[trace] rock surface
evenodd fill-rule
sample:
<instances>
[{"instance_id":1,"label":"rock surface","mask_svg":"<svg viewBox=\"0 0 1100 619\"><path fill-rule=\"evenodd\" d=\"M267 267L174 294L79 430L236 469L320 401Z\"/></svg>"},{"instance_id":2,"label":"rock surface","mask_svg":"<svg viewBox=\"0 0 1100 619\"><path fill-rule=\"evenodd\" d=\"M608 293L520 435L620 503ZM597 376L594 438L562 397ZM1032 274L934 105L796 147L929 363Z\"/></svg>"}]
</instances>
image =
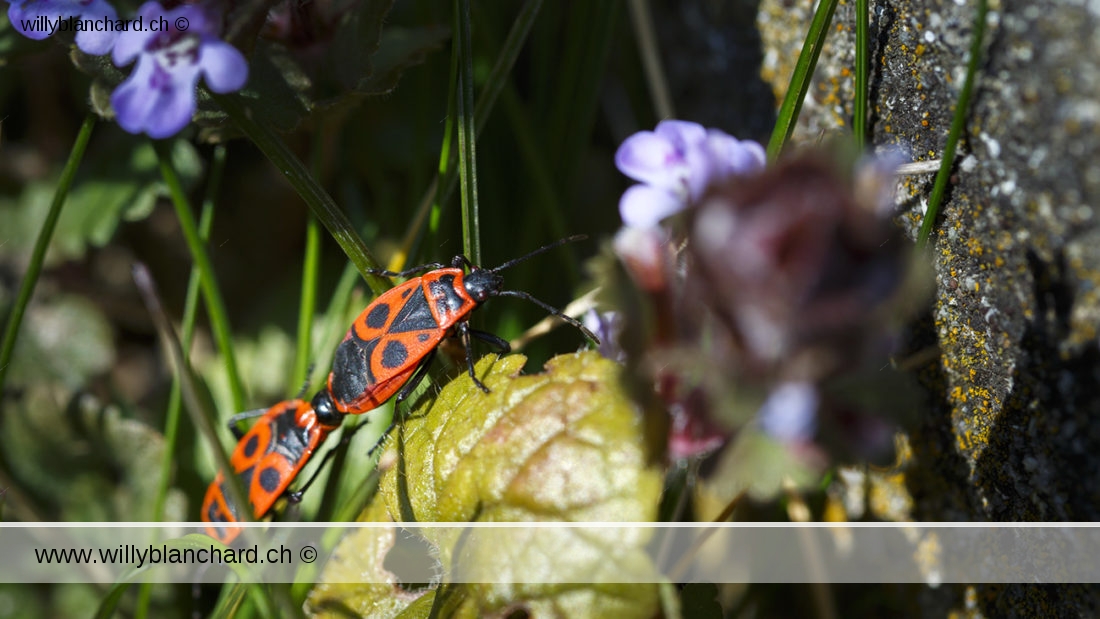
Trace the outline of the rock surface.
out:
<instances>
[{"instance_id":1,"label":"rock surface","mask_svg":"<svg viewBox=\"0 0 1100 619\"><path fill-rule=\"evenodd\" d=\"M933 402L927 417L909 436L907 458L893 477L911 497L909 519L928 521L1100 521L1100 352L1097 339L1100 320L1100 237L1096 211L1100 191L1100 2L1002 0L990 3L982 63L948 192L930 245L937 283L933 307L916 339L939 350L920 370ZM871 1L871 138L876 147L898 146L914 160L936 159L942 153L965 72L976 3L947 0ZM855 3L850 0L839 5L794 139L809 142L849 125L854 82ZM1085 586L984 587L927 598L924 614L950 610L996 616L1087 616L1096 613L1097 588ZM762 74L781 97L812 15L804 2L764 0L756 17L764 50ZM931 191L933 174L904 181L901 222L914 237Z\"/></svg>"}]
</instances>

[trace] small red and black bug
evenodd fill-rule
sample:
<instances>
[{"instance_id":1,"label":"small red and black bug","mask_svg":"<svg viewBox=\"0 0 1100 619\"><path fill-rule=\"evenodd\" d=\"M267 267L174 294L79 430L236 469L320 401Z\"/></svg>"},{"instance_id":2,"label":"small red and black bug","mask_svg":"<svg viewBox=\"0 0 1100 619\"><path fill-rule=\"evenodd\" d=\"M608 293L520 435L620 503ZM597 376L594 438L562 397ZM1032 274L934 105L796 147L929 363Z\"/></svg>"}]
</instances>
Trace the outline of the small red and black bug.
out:
<instances>
[{"instance_id":1,"label":"small red and black bug","mask_svg":"<svg viewBox=\"0 0 1100 619\"><path fill-rule=\"evenodd\" d=\"M510 344L495 335L470 328L467 321L470 313L491 297L508 296L527 299L580 330L590 339L598 344L598 338L576 320L525 292L504 290L500 271L566 243L587 238L582 235L560 240L492 269L485 269L472 265L465 256L455 256L449 268L438 262L400 272L378 271L374 273L388 277L403 277L423 273L393 288L379 296L359 315L337 349L333 367L327 383L336 411L355 414L364 413L381 405L397 392L397 402L405 399L423 377L441 341L452 331L460 337L465 347L468 373L481 390L488 393L489 389L475 376L471 344L471 335L494 346L502 353L510 352Z\"/></svg>"},{"instance_id":2,"label":"small red and black bug","mask_svg":"<svg viewBox=\"0 0 1100 619\"><path fill-rule=\"evenodd\" d=\"M262 519L284 493L317 448L333 430L337 429L343 420L343 414L336 411L327 390L322 390L309 402L298 399L280 402L263 413L262 417L244 434L240 435L235 425L247 412L230 420L230 428L238 435L239 441L230 459L234 472L241 480L255 519ZM206 528L208 535L228 545L240 534L240 528L223 525L239 521L239 510L227 496L224 473L220 471L208 488L203 502L201 516L203 521L212 524Z\"/></svg>"}]
</instances>

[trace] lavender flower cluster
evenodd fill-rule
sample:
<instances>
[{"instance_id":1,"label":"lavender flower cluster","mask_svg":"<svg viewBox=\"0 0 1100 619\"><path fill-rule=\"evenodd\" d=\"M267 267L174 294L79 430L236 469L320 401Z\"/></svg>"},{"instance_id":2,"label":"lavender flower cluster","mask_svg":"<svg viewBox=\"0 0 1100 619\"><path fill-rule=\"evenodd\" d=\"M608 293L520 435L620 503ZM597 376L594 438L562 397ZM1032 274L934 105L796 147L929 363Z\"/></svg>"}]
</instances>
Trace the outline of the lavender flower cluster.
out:
<instances>
[{"instance_id":1,"label":"lavender flower cluster","mask_svg":"<svg viewBox=\"0 0 1100 619\"><path fill-rule=\"evenodd\" d=\"M623 224L614 241L614 250L636 288L652 306L645 315L657 317L649 327L631 330L620 315L592 313L587 323L606 337L634 338L626 348L642 358L632 368L645 376L669 414L669 455L672 459L696 457L721 447L739 429L716 423L714 412L750 391L764 390L750 425L773 440L824 461L818 442L838 427L860 444L855 451L890 451L893 432L890 422L836 405L822 388L830 379L855 369L872 351L876 354L892 341L878 319L903 277L903 246L891 221L891 192L862 195L857 188L873 174L872 187L893 187L893 159L877 159L852 171L821 151L791 157L776 165L767 165L762 145L690 122L668 120L624 140L614 159L619 171L641 183L626 189L618 205ZM628 354L611 348L604 354L623 360Z\"/></svg>"},{"instance_id":2,"label":"lavender flower cluster","mask_svg":"<svg viewBox=\"0 0 1100 619\"><path fill-rule=\"evenodd\" d=\"M212 9L201 5L181 5L169 10L153 0L142 5L133 20L119 21L116 9L105 0L10 0L8 16L14 29L29 38L39 40L46 38L58 30L44 25L61 23L92 24L96 27L76 28L75 44L80 50L89 55L111 55L115 66L124 67L136 62L135 68L128 78L114 90L111 100L119 125L129 133L147 133L152 138L168 138L188 125L196 109L196 86L201 75L210 90L217 93L229 93L241 89L248 79L248 65L243 55L235 48L219 38L220 18Z\"/></svg>"}]
</instances>

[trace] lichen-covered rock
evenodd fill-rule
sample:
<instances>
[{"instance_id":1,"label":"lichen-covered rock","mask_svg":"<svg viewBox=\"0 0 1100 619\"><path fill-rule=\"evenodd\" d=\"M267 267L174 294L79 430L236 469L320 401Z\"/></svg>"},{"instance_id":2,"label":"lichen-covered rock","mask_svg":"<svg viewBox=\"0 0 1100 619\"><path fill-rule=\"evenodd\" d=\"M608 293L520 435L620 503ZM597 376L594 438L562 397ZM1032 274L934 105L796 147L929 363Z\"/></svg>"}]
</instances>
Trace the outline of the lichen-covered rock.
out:
<instances>
[{"instance_id":1,"label":"lichen-covered rock","mask_svg":"<svg viewBox=\"0 0 1100 619\"><path fill-rule=\"evenodd\" d=\"M1100 201L1100 15L1096 3L1043 0L991 1L983 58L949 192L930 245L938 285L933 307L916 345L938 346L940 352L921 372L936 404L910 437L911 457L899 467L912 498L912 517L921 520L1063 521L1100 520L1100 399L1094 396L1100 377L1100 352L1097 340L1100 321L1100 228L1095 207ZM916 160L936 159L942 152L965 71L976 3L945 0L871 1L871 139L876 146L901 146ZM854 82L855 2L840 2L795 139L814 141L824 132L842 128L850 117ZM1095 589L1084 587L1009 587L971 590L965 610L1003 617L1009 610L1020 616L1089 615L1095 613ZM805 4L764 0L758 18L765 51L763 73L781 96L811 16ZM903 181L901 222L914 234L926 207L932 175Z\"/></svg>"}]
</instances>

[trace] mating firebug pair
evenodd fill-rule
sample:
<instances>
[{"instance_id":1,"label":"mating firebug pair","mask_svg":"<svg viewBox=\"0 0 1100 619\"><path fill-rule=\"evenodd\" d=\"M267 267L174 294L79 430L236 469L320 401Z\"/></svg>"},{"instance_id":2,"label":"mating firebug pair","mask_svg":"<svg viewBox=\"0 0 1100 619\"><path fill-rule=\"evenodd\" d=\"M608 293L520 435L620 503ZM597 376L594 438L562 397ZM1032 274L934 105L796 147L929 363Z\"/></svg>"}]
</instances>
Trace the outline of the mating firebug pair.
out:
<instances>
[{"instance_id":1,"label":"mating firebug pair","mask_svg":"<svg viewBox=\"0 0 1100 619\"><path fill-rule=\"evenodd\" d=\"M460 337L465 347L468 372L475 384L486 393L490 390L475 376L470 336L486 341L503 353L511 351L508 343L495 335L473 329L467 324L470 313L493 296L523 297L582 331L589 339L598 344L598 338L576 320L525 292L504 290L502 270L566 243L587 238L575 235L540 248L490 270L476 267L464 256L455 256L449 268L437 262L400 272L376 271L377 276L402 277L423 273L381 294L356 318L336 352L333 368L324 389L308 403L301 400L284 401L268 410L240 440L230 460L235 472L241 479L256 519L263 517L294 480L315 449L341 423L343 414L361 414L377 408L396 394L398 404L409 396L424 376L440 342L451 332ZM226 496L222 472L208 488L202 510L202 520L215 525L238 522L238 512ZM213 525L206 530L227 545L240 534L237 528Z\"/></svg>"}]
</instances>

